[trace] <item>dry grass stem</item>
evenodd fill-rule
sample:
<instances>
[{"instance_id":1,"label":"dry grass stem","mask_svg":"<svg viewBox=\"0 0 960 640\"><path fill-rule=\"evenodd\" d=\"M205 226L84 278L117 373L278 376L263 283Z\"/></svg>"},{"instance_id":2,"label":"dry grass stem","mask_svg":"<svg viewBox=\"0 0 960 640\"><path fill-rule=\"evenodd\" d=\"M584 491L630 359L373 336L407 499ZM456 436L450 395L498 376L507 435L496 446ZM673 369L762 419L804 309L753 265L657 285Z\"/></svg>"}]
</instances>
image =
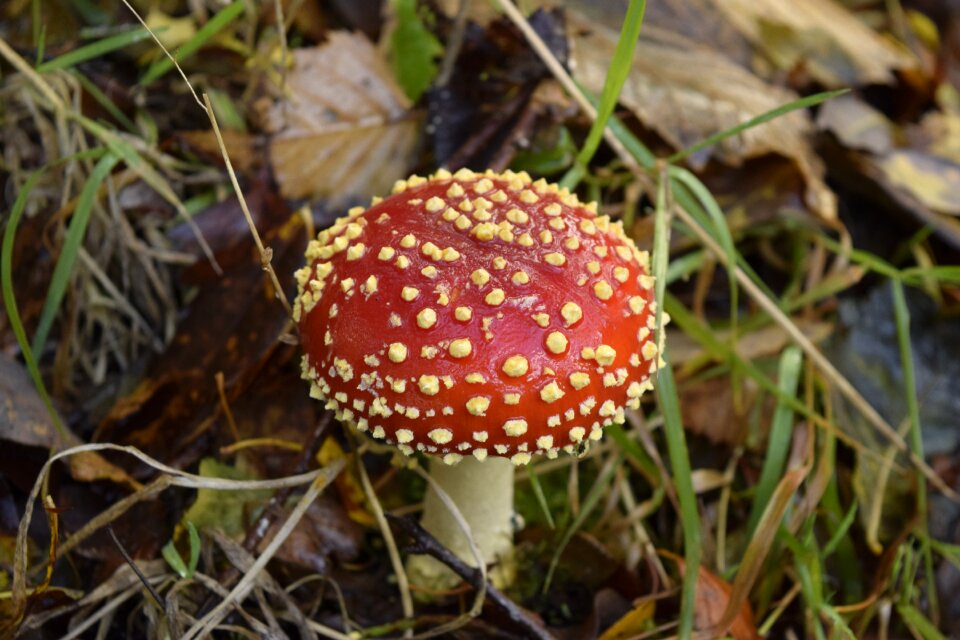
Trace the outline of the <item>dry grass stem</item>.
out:
<instances>
[{"instance_id":1,"label":"dry grass stem","mask_svg":"<svg viewBox=\"0 0 960 640\"><path fill-rule=\"evenodd\" d=\"M321 470L321 474L317 474L286 520L254 563L230 592L228 596L211 611L184 633L183 640L190 640L208 635L223 619L235 603L239 603L246 597L260 573L282 544L289 536L306 511L313 502L343 469L344 461L340 459Z\"/></svg>"},{"instance_id":2,"label":"dry grass stem","mask_svg":"<svg viewBox=\"0 0 960 640\"><path fill-rule=\"evenodd\" d=\"M403 615L407 619L413 619L413 605L408 578L393 535L385 516L383 510L359 453L355 457L355 463L364 493L379 527L396 577ZM356 441L354 437L354 445L356 445ZM358 448L354 446L354 451Z\"/></svg>"}]
</instances>

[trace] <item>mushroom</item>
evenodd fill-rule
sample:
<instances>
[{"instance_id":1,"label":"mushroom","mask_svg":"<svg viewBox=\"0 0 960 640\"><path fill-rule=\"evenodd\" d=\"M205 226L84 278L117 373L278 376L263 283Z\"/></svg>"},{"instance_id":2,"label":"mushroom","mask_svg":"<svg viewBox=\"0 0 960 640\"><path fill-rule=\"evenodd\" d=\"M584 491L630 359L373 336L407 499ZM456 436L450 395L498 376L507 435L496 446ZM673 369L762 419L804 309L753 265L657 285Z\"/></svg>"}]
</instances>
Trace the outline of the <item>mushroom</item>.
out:
<instances>
[{"instance_id":1,"label":"mushroom","mask_svg":"<svg viewBox=\"0 0 960 640\"><path fill-rule=\"evenodd\" d=\"M441 170L428 178L414 176L396 183L391 196L354 209L311 242L306 250L307 265L297 272L298 290L294 311L305 353L301 369L314 397L325 401L339 419L408 456L418 452L433 456L431 476L459 508L486 563L499 562L508 581L512 542L514 465L525 465L538 453L554 459L560 451L581 455L607 424L623 421L624 408L636 408L660 360L654 339L655 305L647 252L639 251L618 223L597 215L595 203L582 204L573 193L525 174ZM469 563L475 563L458 525L430 488L422 523L436 538ZM419 584L443 584L449 576L427 558L410 566Z\"/></svg>"}]
</instances>

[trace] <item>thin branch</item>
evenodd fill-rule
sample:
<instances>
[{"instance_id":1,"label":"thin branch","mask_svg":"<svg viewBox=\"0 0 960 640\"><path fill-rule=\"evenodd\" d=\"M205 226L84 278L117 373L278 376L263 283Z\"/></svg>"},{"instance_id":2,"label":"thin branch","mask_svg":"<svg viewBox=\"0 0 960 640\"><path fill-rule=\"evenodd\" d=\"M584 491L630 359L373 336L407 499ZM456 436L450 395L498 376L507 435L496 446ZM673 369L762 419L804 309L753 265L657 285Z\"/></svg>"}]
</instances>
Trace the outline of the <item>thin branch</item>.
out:
<instances>
[{"instance_id":1,"label":"thin branch","mask_svg":"<svg viewBox=\"0 0 960 640\"><path fill-rule=\"evenodd\" d=\"M392 528L405 535L411 542L405 549L410 553L429 555L445 565L476 590L485 590L487 600L529 637L541 640L555 640L553 635L539 621L486 581L483 573L479 568L468 565L440 543L418 523L411 518L403 518L387 514L387 518Z\"/></svg>"}]
</instances>

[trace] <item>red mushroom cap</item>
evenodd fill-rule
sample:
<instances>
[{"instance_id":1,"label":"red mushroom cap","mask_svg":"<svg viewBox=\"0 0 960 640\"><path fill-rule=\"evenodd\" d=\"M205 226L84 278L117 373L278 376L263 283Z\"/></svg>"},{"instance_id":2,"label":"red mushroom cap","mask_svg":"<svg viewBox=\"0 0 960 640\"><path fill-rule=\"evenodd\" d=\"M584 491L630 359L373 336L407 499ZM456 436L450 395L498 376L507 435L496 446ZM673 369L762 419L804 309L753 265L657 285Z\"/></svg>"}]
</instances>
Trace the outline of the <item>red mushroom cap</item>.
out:
<instances>
[{"instance_id":1,"label":"red mushroom cap","mask_svg":"<svg viewBox=\"0 0 960 640\"><path fill-rule=\"evenodd\" d=\"M456 463L463 454L503 456L523 465L538 451L554 457L561 448L571 453L602 434L602 427L623 419L624 407L636 408L660 359L654 339L655 311L648 253L639 251L618 222L614 223L565 189L512 172L477 174L463 169L453 175L443 170L428 179L415 176L395 184L394 194L365 210L358 206L311 242L306 253L308 265L297 273L299 293L294 307L304 349L303 376L312 382L311 393L372 437L394 443L407 455L419 450Z\"/></svg>"}]
</instances>

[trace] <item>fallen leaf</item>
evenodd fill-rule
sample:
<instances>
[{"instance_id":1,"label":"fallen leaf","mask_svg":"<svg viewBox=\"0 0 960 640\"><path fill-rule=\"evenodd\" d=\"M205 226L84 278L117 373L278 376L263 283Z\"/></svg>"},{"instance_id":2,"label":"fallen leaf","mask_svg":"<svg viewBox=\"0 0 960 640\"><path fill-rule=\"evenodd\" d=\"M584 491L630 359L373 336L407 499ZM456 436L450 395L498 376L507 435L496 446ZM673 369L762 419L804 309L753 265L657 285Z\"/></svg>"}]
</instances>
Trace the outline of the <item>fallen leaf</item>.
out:
<instances>
[{"instance_id":1,"label":"fallen leaf","mask_svg":"<svg viewBox=\"0 0 960 640\"><path fill-rule=\"evenodd\" d=\"M216 527L229 536L238 536L244 533L255 510L262 506L274 491L267 489L219 490L199 488L196 499L183 515L182 522L191 522L200 530L210 527ZM222 463L213 458L205 458L200 462L198 474L204 477L237 480L253 480L257 479L245 469Z\"/></svg>"},{"instance_id":2,"label":"fallen leaf","mask_svg":"<svg viewBox=\"0 0 960 640\"><path fill-rule=\"evenodd\" d=\"M55 428L35 386L21 365L5 354L0 354L0 430L0 441L53 450L60 450L83 443L80 439L64 427L62 433ZM66 462L74 479L83 482L106 480L129 486L135 490L142 487L122 469L106 460L99 452L85 451L70 456Z\"/></svg>"},{"instance_id":3,"label":"fallen leaf","mask_svg":"<svg viewBox=\"0 0 960 640\"><path fill-rule=\"evenodd\" d=\"M263 137L240 131L226 129L221 131L223 139L231 164L236 172L240 174L248 174L259 168L263 164L265 141ZM215 133L211 130L184 131L178 135L191 147L209 161L225 165L220 146Z\"/></svg>"},{"instance_id":4,"label":"fallen leaf","mask_svg":"<svg viewBox=\"0 0 960 640\"><path fill-rule=\"evenodd\" d=\"M652 599L640 599L635 603L633 608L600 636L599 640L622 640L640 635L645 632L649 631L655 610L656 601Z\"/></svg>"},{"instance_id":5,"label":"fallen leaf","mask_svg":"<svg viewBox=\"0 0 960 640\"><path fill-rule=\"evenodd\" d=\"M735 446L742 444L748 429L748 422L744 417L757 398L756 385L751 381L745 381L743 403L740 416L737 415L733 402L731 385L728 377L717 377L707 379L688 386L682 390L681 403L683 423L688 432L703 436L714 443Z\"/></svg>"},{"instance_id":6,"label":"fallen leaf","mask_svg":"<svg viewBox=\"0 0 960 640\"><path fill-rule=\"evenodd\" d=\"M721 53L701 46L680 36L661 31L641 38L634 55L633 68L622 89L620 100L646 126L653 130L675 149L684 149L711 135L735 126L796 99L795 93L767 83L725 58ZM807 183L805 200L808 207L824 219L836 219L836 197L823 181L824 167L808 141L812 128L806 113L794 111L769 122L749 129L691 157L692 164L703 164L712 156L726 163L737 165L749 158L773 153L791 158ZM572 11L569 18L574 78L597 96L602 90L617 41L617 32L590 22Z\"/></svg>"},{"instance_id":7,"label":"fallen leaf","mask_svg":"<svg viewBox=\"0 0 960 640\"><path fill-rule=\"evenodd\" d=\"M791 2L776 0L712 0L718 9L779 68L788 70L801 64L818 81L828 87L893 82L892 70L911 69L917 66L917 61L906 48L870 29L839 3L832 0L795 0Z\"/></svg>"},{"instance_id":8,"label":"fallen leaf","mask_svg":"<svg viewBox=\"0 0 960 640\"><path fill-rule=\"evenodd\" d=\"M730 599L732 588L730 584L707 569L701 566L699 570L696 591L694 611L694 621L696 629L705 630L720 622ZM761 637L757 631L751 607L745 600L739 612L725 632L737 640L757 640ZM673 559L678 565L681 575L685 573L685 563L682 557L672 553L660 551L661 555Z\"/></svg>"},{"instance_id":9,"label":"fallen leaf","mask_svg":"<svg viewBox=\"0 0 960 640\"><path fill-rule=\"evenodd\" d=\"M213 280L201 287L185 313L169 346L148 368L145 377L125 396L119 398L95 432L95 440L130 444L167 463L186 465L200 457L205 446L204 436L215 423L208 418L217 413L219 397L215 380L216 371L223 372L228 399L235 399L254 381L267 359L278 348L278 338L287 326L288 318L278 302L254 252L249 250L246 261L238 263L221 278ZM273 265L281 282L293 287L293 273L302 263L306 240L302 218L294 213L283 224L263 236L263 243L273 249Z\"/></svg>"},{"instance_id":10,"label":"fallen leaf","mask_svg":"<svg viewBox=\"0 0 960 640\"><path fill-rule=\"evenodd\" d=\"M0 442L12 442L24 445L45 448L62 448L66 445L79 444L78 440L69 434L66 442L53 426L49 414L29 376L22 366L4 353L0 353Z\"/></svg>"},{"instance_id":11,"label":"fallen leaf","mask_svg":"<svg viewBox=\"0 0 960 640\"><path fill-rule=\"evenodd\" d=\"M301 520L278 550L277 558L300 566L312 572L323 574L329 572L329 560L331 556L340 561L352 561L360 554L363 544L364 530L349 518L340 504L330 496L321 495L309 507ZM283 526L285 520L281 518L273 524L261 543L261 551L269 544L277 530Z\"/></svg>"},{"instance_id":12,"label":"fallen leaf","mask_svg":"<svg viewBox=\"0 0 960 640\"><path fill-rule=\"evenodd\" d=\"M817 118L817 126L833 133L845 147L881 154L890 150L893 145L894 126L883 114L852 94L846 94L828 101L821 106Z\"/></svg>"},{"instance_id":13,"label":"fallen leaf","mask_svg":"<svg viewBox=\"0 0 960 640\"><path fill-rule=\"evenodd\" d=\"M376 49L364 36L342 32L331 32L327 43L320 47L295 49L292 53L293 67L286 77L282 97L258 101L257 106L264 129L272 135L269 145L270 158L282 194L287 198L362 197L388 192L393 182L404 175L412 163L419 130L418 118L411 114L409 101L394 81L388 67Z\"/></svg>"},{"instance_id":14,"label":"fallen leaf","mask_svg":"<svg viewBox=\"0 0 960 640\"><path fill-rule=\"evenodd\" d=\"M348 464L345 470L338 475L334 482L342 504L347 514L352 521L365 526L371 527L375 525L376 521L371 512L369 504L353 464ZM334 438L326 438L316 456L317 461L320 466L325 467L333 461L341 459L349 459L354 454L347 454Z\"/></svg>"},{"instance_id":15,"label":"fallen leaf","mask_svg":"<svg viewBox=\"0 0 960 640\"><path fill-rule=\"evenodd\" d=\"M780 353L785 346L790 343L791 339L784 329L778 325L769 326L738 336L737 350L742 359L751 360ZM681 332L668 329L668 340L671 346L672 361L676 367L685 364L703 355L703 350L699 343ZM794 322L805 336L818 345L831 335L833 324L828 322L806 321L795 317ZM729 342L729 330L718 330L713 332L718 340L725 343Z\"/></svg>"},{"instance_id":16,"label":"fallen leaf","mask_svg":"<svg viewBox=\"0 0 960 640\"><path fill-rule=\"evenodd\" d=\"M256 247L237 196L231 195L222 201L210 206L193 217L191 226L182 221L167 232L167 237L175 251L192 255L196 261L183 271L181 278L192 285L202 280L210 280L218 278L197 240L197 228L223 270L230 271L238 265L249 264L251 251ZM261 236L269 235L289 219L290 212L274 186L264 177L256 174L247 176L244 197L252 219Z\"/></svg>"},{"instance_id":17,"label":"fallen leaf","mask_svg":"<svg viewBox=\"0 0 960 640\"><path fill-rule=\"evenodd\" d=\"M196 25L192 16L174 17L166 14L153 5L145 18L146 25L155 34L157 38L167 50L173 50L194 38L196 34ZM152 56L162 55L162 51L156 51Z\"/></svg>"},{"instance_id":18,"label":"fallen leaf","mask_svg":"<svg viewBox=\"0 0 960 640\"><path fill-rule=\"evenodd\" d=\"M960 164L916 150L902 149L891 152L876 162L893 187L907 191L933 211L956 216L960 215Z\"/></svg>"}]
</instances>

